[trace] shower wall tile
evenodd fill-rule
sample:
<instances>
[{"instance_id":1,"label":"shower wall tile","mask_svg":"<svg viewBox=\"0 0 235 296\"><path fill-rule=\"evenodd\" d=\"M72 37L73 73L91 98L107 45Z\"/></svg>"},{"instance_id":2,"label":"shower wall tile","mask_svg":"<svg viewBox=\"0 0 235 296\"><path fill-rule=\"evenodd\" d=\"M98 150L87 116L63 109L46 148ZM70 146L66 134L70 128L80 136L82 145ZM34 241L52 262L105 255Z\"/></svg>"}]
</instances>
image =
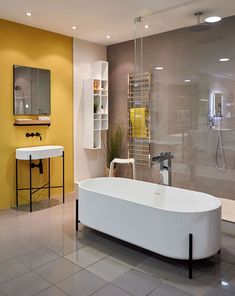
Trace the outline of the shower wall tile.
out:
<instances>
[{"instance_id":1,"label":"shower wall tile","mask_svg":"<svg viewBox=\"0 0 235 296\"><path fill-rule=\"evenodd\" d=\"M173 164L173 186L205 192L221 197L235 200L235 70L235 62L231 61L229 68L225 64L221 74L222 67L217 67L216 60L220 53L231 51L231 57L235 47L235 17L224 18L220 24L213 29L204 32L190 33L185 28L143 38L143 72L152 72L151 111L151 156L157 155L161 152L169 151L174 155ZM122 126L127 130L128 126L127 85L127 74L134 71L134 41L129 41L108 46L108 58L110 69L109 89L110 93L110 126L118 124ZM223 110L224 114L221 126L222 146L225 146L224 153L226 168L223 172L216 169L215 160L221 164L222 156L221 146L216 150L219 134L217 130L208 129L208 111L213 90L223 92ZM158 183L160 179L158 164L150 168L137 165L137 178L141 180ZM131 173L127 166L119 166L119 176L131 178ZM126 137L121 157L128 158L128 140ZM164 71L155 70L156 65L163 65ZM192 80L189 84L185 83L185 79ZM232 72L233 76L228 77L228 73Z\"/></svg>"}]
</instances>

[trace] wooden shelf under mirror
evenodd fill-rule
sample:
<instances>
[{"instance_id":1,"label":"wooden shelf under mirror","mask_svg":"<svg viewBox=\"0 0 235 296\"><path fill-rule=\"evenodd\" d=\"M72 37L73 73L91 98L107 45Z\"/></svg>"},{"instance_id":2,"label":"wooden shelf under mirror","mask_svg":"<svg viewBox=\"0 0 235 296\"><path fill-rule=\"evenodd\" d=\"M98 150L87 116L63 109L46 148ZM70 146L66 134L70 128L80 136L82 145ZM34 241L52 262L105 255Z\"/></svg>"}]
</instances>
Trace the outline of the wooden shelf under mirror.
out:
<instances>
[{"instance_id":1,"label":"wooden shelf under mirror","mask_svg":"<svg viewBox=\"0 0 235 296\"><path fill-rule=\"evenodd\" d=\"M49 126L51 125L51 121L49 120L25 120L15 119L14 127L15 126L40 126L38 125L45 126Z\"/></svg>"}]
</instances>

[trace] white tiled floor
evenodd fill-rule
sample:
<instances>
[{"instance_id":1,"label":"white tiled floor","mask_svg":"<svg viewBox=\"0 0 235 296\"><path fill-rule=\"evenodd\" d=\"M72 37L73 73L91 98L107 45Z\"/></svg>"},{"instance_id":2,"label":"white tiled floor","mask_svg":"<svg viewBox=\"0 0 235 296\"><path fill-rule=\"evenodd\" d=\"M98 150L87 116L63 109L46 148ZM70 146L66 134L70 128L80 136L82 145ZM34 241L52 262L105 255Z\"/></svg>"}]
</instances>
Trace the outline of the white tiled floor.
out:
<instances>
[{"instance_id":1,"label":"white tiled floor","mask_svg":"<svg viewBox=\"0 0 235 296\"><path fill-rule=\"evenodd\" d=\"M235 295L235 238L222 235L222 253L206 260L194 262L194 280L187 279L187 266L185 262L168 259L145 251L123 243L79 224L79 233L75 232L75 206L74 195L67 196L67 203L31 213L13 210L0 211L0 296L63 296L67 295L86 296L172 296L185 296L189 295L200 296L230 296ZM225 287L221 281L228 283Z\"/></svg>"}]
</instances>

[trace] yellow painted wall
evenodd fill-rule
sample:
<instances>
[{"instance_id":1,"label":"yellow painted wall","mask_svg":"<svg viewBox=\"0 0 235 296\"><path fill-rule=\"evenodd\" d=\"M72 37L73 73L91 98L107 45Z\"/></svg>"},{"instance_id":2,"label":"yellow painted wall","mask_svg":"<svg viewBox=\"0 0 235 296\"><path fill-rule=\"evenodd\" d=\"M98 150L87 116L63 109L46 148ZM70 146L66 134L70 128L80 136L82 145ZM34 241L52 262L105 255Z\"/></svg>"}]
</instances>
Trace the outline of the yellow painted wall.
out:
<instances>
[{"instance_id":1,"label":"yellow painted wall","mask_svg":"<svg viewBox=\"0 0 235 296\"><path fill-rule=\"evenodd\" d=\"M0 19L0 208L8 208L15 205L15 148L27 146L48 145L63 145L65 149L65 164L66 192L73 191L73 113L72 42L72 38L22 25ZM14 126L13 103L13 64L41 68L51 69L51 127L20 127ZM61 158L53 158L51 166L51 177L53 185L57 185L62 182L61 162ZM20 180L20 186L27 186L28 178L28 163L22 160L19 168ZM45 172L43 176L39 176L38 169L34 169L34 173L33 177L34 185L43 184L46 178L46 164L44 160L45 168ZM38 132L42 133L43 140L28 138L24 137L26 132ZM28 195L22 193L20 203L26 203ZM48 193L44 192L34 196L35 200L43 197ZM51 194L58 194L60 190L53 190Z\"/></svg>"}]
</instances>

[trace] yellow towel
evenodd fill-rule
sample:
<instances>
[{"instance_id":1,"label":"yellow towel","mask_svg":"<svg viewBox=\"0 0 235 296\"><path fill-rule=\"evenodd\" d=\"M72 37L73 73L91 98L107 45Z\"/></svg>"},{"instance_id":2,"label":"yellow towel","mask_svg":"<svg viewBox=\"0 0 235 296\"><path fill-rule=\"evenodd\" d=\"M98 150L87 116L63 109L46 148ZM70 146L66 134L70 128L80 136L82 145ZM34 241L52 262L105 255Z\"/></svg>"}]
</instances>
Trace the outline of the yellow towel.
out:
<instances>
[{"instance_id":1,"label":"yellow towel","mask_svg":"<svg viewBox=\"0 0 235 296\"><path fill-rule=\"evenodd\" d=\"M145 108L131 108L130 111L130 117L132 129L131 134L133 138L148 138L148 129L146 125L146 116L148 116L148 110Z\"/></svg>"}]
</instances>

